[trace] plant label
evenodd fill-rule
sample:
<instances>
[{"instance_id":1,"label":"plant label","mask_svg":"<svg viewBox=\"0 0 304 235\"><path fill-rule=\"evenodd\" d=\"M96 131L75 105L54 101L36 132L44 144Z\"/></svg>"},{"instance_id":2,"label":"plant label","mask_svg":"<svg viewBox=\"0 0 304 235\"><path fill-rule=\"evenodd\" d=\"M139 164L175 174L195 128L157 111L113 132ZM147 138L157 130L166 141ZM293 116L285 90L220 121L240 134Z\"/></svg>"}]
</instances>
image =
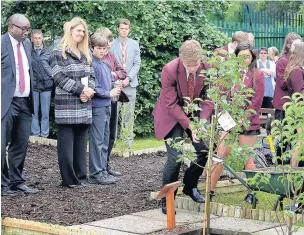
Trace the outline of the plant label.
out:
<instances>
[{"instance_id":1,"label":"plant label","mask_svg":"<svg viewBox=\"0 0 304 235\"><path fill-rule=\"evenodd\" d=\"M225 112L224 114L218 114L221 116L218 118L218 122L223 129L224 131L228 131L229 130L235 126L236 126L236 124L232 117L231 117L229 113Z\"/></svg>"}]
</instances>

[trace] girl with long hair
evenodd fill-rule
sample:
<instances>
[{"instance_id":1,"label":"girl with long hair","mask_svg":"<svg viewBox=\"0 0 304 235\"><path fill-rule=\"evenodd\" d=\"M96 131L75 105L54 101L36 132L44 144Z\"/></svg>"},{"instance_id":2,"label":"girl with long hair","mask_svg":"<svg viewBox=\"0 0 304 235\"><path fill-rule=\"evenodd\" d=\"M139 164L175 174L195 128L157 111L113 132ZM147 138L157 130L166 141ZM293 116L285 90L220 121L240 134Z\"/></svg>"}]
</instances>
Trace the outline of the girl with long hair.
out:
<instances>
[{"instance_id":1,"label":"girl with long hair","mask_svg":"<svg viewBox=\"0 0 304 235\"><path fill-rule=\"evenodd\" d=\"M285 80L288 88L288 92L291 97L295 92L304 93L304 42L295 45L295 47L293 51L290 56L289 61L286 67L284 77ZM298 153L297 149L292 157L291 164L291 166L296 167L298 166L298 162L297 160L298 154ZM297 132L300 133L302 132L301 129L297 129ZM294 147L297 148L302 144L298 142L298 146ZM301 165L303 164L301 161Z\"/></svg>"},{"instance_id":2,"label":"girl with long hair","mask_svg":"<svg viewBox=\"0 0 304 235\"><path fill-rule=\"evenodd\" d=\"M283 107L284 103L288 101L286 99L282 99L282 97L287 96L288 96L288 92L286 84L284 78L285 69L287 65L289 58L290 55L293 50L295 45L301 42L302 40L301 36L295 33L288 33L285 38L284 44L281 52L280 57L276 65L276 83L274 95L273 100L273 105L276 110L275 111L275 118L279 120L281 120L285 117L285 113L283 109Z\"/></svg>"},{"instance_id":3,"label":"girl with long hair","mask_svg":"<svg viewBox=\"0 0 304 235\"><path fill-rule=\"evenodd\" d=\"M284 119L285 117L285 112L283 109L283 105L288 101L287 99L283 99L284 96L288 96L288 90L286 82L284 78L285 70L288 63L291 52L294 50L295 45L301 42L302 42L302 40L301 36L295 33L288 33L285 38L284 44L278 61L276 64L276 83L274 95L273 100L273 105L275 109L275 119L280 120ZM289 144L285 143L284 149L278 148L276 155L281 157L281 151L283 151L284 152L287 148ZM281 163L279 159L278 161L279 165Z\"/></svg>"},{"instance_id":4,"label":"girl with long hair","mask_svg":"<svg viewBox=\"0 0 304 235\"><path fill-rule=\"evenodd\" d=\"M91 99L94 94L95 82L95 77L91 62L92 60L89 54L88 39L88 31L86 22L79 17L75 17L69 22L65 23L65 29L64 36L58 47L52 52L51 61L52 73L55 84L55 121L57 129L58 157L59 166L62 179L62 185L72 188L80 188L85 186L87 181L86 166L86 154L89 125L92 123L92 104Z\"/></svg>"},{"instance_id":5,"label":"girl with long hair","mask_svg":"<svg viewBox=\"0 0 304 235\"><path fill-rule=\"evenodd\" d=\"M245 76L244 83L247 88L252 88L255 92L251 98L248 99L252 100L247 109L253 109L256 113L248 116L249 122L250 120L250 125L248 129L244 129L239 135L239 145L246 145L250 147L256 145L257 137L260 133L260 120L259 115L263 100L264 94L264 74L257 69L257 65L256 56L253 51L249 44L242 44L237 47L235 54L238 56L246 56L245 63L247 67L247 73L243 75ZM223 164L216 164L212 171L211 178L211 195L215 195L214 194L215 187L220 177L223 168ZM222 140L219 146L217 155L220 157L225 158L230 154L230 149ZM245 165L245 170L255 169L254 158L250 156ZM221 139L228 137L228 133L223 131L221 134Z\"/></svg>"}]
</instances>

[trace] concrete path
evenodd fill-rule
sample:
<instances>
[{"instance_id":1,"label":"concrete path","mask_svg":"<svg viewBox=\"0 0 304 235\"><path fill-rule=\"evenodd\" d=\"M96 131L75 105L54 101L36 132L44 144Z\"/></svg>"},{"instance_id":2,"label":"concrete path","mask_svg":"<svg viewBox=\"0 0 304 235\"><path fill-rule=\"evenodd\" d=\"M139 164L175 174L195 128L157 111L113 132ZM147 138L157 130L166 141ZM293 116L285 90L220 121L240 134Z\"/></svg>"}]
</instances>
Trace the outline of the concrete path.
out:
<instances>
[{"instance_id":1,"label":"concrete path","mask_svg":"<svg viewBox=\"0 0 304 235\"><path fill-rule=\"evenodd\" d=\"M88 223L80 225L71 226L71 227L88 231L96 232L96 233L104 235L132 235L147 234L151 235L174 234L178 234L182 231L202 228L202 223L203 217L202 213L188 211L177 209L176 220L177 228L173 231L169 232L167 229L166 216L161 213L160 209L155 209L153 210L145 211L108 219ZM225 234L240 234L269 235L277 234L274 228L278 226L278 224L264 222L251 220L227 217L220 217L211 215L211 227L213 232L217 232ZM294 235L304 235L304 228Z\"/></svg>"}]
</instances>

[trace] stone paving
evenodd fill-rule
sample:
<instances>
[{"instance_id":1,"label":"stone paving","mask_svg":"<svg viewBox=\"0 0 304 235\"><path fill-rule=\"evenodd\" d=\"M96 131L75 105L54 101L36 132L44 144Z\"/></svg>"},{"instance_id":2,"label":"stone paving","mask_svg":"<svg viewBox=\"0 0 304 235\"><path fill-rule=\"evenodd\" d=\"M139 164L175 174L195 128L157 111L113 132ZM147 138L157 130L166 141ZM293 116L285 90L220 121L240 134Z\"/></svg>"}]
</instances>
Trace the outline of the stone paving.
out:
<instances>
[{"instance_id":1,"label":"stone paving","mask_svg":"<svg viewBox=\"0 0 304 235\"><path fill-rule=\"evenodd\" d=\"M71 226L74 228L95 232L105 235L137 235L142 234L151 235L174 234L181 234L182 230L186 229L197 229L202 228L203 213L200 213L177 209L176 220L176 224L177 228L171 232L167 230L166 216L161 213L160 209L155 209L153 210L145 211L108 219L87 223L86 224ZM276 234L274 228L280 226L277 224L238 218L215 216L211 215L211 227L213 232L225 234L240 234L268 235L272 235ZM293 234L297 235L304 234L304 230L300 230L300 232Z\"/></svg>"}]
</instances>

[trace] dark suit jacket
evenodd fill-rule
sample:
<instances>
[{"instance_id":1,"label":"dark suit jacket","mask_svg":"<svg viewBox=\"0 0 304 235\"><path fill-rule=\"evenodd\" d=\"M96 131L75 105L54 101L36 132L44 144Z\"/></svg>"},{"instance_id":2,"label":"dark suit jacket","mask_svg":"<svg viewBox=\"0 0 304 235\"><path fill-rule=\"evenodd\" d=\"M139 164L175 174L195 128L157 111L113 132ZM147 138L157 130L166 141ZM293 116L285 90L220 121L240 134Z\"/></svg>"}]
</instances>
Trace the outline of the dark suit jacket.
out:
<instances>
[{"instance_id":1,"label":"dark suit jacket","mask_svg":"<svg viewBox=\"0 0 304 235\"><path fill-rule=\"evenodd\" d=\"M162 71L161 78L161 82L162 86L161 91L153 112L154 120L154 124L155 134L158 139L163 139L171 130L178 122L185 129L189 128L190 119L189 119L183 110L184 102L183 97L189 97L188 90L188 85L186 75L186 71L180 59L181 58L177 58L165 65ZM210 67L206 64L202 63L196 74L195 94L194 98L201 98L204 85L204 76L199 73L203 69L207 69ZM213 103L206 101L201 101L199 107L203 109L200 112L200 119L209 119L211 114L213 110Z\"/></svg>"},{"instance_id":2,"label":"dark suit jacket","mask_svg":"<svg viewBox=\"0 0 304 235\"><path fill-rule=\"evenodd\" d=\"M289 76L289 78L287 82L288 90L290 96L294 93L298 92L300 93L304 93L304 69L302 68L294 68L296 69L292 70Z\"/></svg>"},{"instance_id":3,"label":"dark suit jacket","mask_svg":"<svg viewBox=\"0 0 304 235\"><path fill-rule=\"evenodd\" d=\"M282 97L287 96L289 95L287 85L284 78L285 69L288 63L289 58L288 55L284 55L286 56L281 57L277 63L276 64L276 83L274 95L273 100L273 104L274 108L279 110L283 110L283 107L284 103L288 101L287 99L282 99Z\"/></svg>"},{"instance_id":4,"label":"dark suit jacket","mask_svg":"<svg viewBox=\"0 0 304 235\"><path fill-rule=\"evenodd\" d=\"M9 109L12 102L16 86L16 68L13 48L9 37L8 33L1 36L1 120ZM31 44L29 41L25 40L23 44L27 57L30 69L30 83L31 85L29 98L31 104L30 108L33 113L33 74L31 66Z\"/></svg>"}]
</instances>

